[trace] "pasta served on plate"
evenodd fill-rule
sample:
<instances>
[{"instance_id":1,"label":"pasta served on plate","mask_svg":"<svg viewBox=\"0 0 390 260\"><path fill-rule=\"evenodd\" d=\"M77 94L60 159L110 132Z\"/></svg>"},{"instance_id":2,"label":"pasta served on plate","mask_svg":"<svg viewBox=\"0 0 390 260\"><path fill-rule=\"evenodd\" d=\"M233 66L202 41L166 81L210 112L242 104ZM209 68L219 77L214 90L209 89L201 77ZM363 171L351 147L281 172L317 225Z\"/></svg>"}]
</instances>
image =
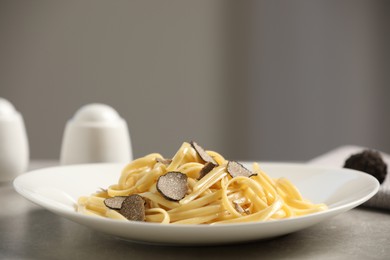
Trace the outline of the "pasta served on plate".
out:
<instances>
[{"instance_id":1,"label":"pasta served on plate","mask_svg":"<svg viewBox=\"0 0 390 260\"><path fill-rule=\"evenodd\" d=\"M101 190L90 196L80 197L77 204L77 210L85 214L115 219L143 221L167 224L217 224L251 222L281 219L305 215L328 209L325 204L315 204L303 198L298 189L288 180L284 178L273 179L262 171L258 164L254 162L252 172L237 162L225 160L223 156L213 151L206 151L195 142L184 142L172 159L167 159L156 153L134 160L123 169L118 183Z\"/></svg>"}]
</instances>

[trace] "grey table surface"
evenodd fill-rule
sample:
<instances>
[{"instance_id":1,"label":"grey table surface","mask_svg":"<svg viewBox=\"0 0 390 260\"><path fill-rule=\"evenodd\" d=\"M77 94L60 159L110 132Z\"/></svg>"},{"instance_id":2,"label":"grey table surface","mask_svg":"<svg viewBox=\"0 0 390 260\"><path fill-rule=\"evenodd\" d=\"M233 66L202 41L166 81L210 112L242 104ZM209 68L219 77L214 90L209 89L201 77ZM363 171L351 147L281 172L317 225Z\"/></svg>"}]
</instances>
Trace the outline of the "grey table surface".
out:
<instances>
[{"instance_id":1,"label":"grey table surface","mask_svg":"<svg viewBox=\"0 0 390 260\"><path fill-rule=\"evenodd\" d=\"M377 210L359 207L304 230L280 237L268 240L257 241L241 244L202 247L149 245L122 240L93 230L56 215L28 201L15 192L11 182L0 184L0 259L152 259L156 260L173 259L349 259L390 259L390 211ZM30 169L45 167L54 164L54 162L32 161Z\"/></svg>"}]
</instances>

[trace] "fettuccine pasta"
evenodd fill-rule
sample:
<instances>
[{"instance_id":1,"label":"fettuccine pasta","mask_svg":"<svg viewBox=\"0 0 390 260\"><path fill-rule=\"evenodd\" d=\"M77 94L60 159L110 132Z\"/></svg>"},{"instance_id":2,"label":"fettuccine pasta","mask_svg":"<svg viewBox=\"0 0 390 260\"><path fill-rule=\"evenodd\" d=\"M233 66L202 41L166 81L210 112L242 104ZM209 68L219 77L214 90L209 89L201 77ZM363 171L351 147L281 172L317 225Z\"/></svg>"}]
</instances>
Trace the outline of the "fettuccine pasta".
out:
<instances>
[{"instance_id":1,"label":"fettuccine pasta","mask_svg":"<svg viewBox=\"0 0 390 260\"><path fill-rule=\"evenodd\" d=\"M124 198L136 194L140 196L145 202L141 221L169 224L221 224L275 220L310 214L328 209L325 204L314 204L303 198L298 189L288 180L284 178L274 179L263 172L257 163L253 163L253 168L250 175L230 173L228 169L229 163L243 171L250 172L246 169L242 168L240 164L227 161L223 156L216 152L210 151L199 152L194 144L185 142L170 161L157 153L151 154L133 161L124 168L117 183L90 196L80 197L77 204L77 210L85 214L115 219L128 220L121 210L107 207L107 198ZM180 177L180 183L186 181L184 197L179 199L169 197L169 187L161 186ZM179 192L183 192L177 187L173 187ZM168 194L164 194L163 190L168 190ZM168 180L163 182L164 175Z\"/></svg>"}]
</instances>

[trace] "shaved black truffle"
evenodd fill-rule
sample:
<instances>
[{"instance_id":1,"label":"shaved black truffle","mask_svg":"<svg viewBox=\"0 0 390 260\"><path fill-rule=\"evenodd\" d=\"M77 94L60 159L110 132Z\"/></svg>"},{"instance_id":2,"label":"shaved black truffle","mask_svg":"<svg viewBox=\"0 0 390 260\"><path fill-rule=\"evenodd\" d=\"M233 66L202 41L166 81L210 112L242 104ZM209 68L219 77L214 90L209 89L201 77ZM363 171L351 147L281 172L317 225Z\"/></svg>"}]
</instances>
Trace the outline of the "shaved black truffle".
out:
<instances>
[{"instance_id":1,"label":"shaved black truffle","mask_svg":"<svg viewBox=\"0 0 390 260\"><path fill-rule=\"evenodd\" d=\"M371 150L365 150L360 153L354 154L352 155L345 161L344 168L348 168L357 170L365 172L373 176L381 183L385 180L387 173L387 164L383 160L379 152Z\"/></svg>"},{"instance_id":2,"label":"shaved black truffle","mask_svg":"<svg viewBox=\"0 0 390 260\"><path fill-rule=\"evenodd\" d=\"M249 211L249 209L244 209L237 203L233 202L234 206L236 211L242 214L247 214L251 213Z\"/></svg>"},{"instance_id":3,"label":"shaved black truffle","mask_svg":"<svg viewBox=\"0 0 390 260\"><path fill-rule=\"evenodd\" d=\"M108 198L104 200L104 202L105 206L111 209L113 209L117 210L121 209L123 201L128 197L126 196L115 196L117 197Z\"/></svg>"},{"instance_id":4,"label":"shaved black truffle","mask_svg":"<svg viewBox=\"0 0 390 260\"><path fill-rule=\"evenodd\" d=\"M129 220L134 221L145 221L145 201L141 196L137 194L134 194L129 196L123 201L122 206L119 212L121 214Z\"/></svg>"},{"instance_id":5,"label":"shaved black truffle","mask_svg":"<svg viewBox=\"0 0 390 260\"><path fill-rule=\"evenodd\" d=\"M239 163L235 161L229 161L227 165L227 170L228 172L233 178L236 177L240 176L249 177L257 175L257 174L252 172Z\"/></svg>"},{"instance_id":6,"label":"shaved black truffle","mask_svg":"<svg viewBox=\"0 0 390 260\"><path fill-rule=\"evenodd\" d=\"M218 166L218 163L200 146L195 142L193 141L190 142L191 145L195 150L199 156L205 163L210 162L214 164L216 166Z\"/></svg>"},{"instance_id":7,"label":"shaved black truffle","mask_svg":"<svg viewBox=\"0 0 390 260\"><path fill-rule=\"evenodd\" d=\"M160 163L164 164L168 166L172 161L172 159L158 158L156 158L156 160L159 164Z\"/></svg>"},{"instance_id":8,"label":"shaved black truffle","mask_svg":"<svg viewBox=\"0 0 390 260\"><path fill-rule=\"evenodd\" d=\"M217 166L211 162L209 162L204 165L204 166L200 171L198 179L199 181L202 178Z\"/></svg>"},{"instance_id":9,"label":"shaved black truffle","mask_svg":"<svg viewBox=\"0 0 390 260\"><path fill-rule=\"evenodd\" d=\"M178 201L182 199L186 194L188 190L187 181L187 176L184 174L180 172L169 172L159 177L157 183L157 190L167 199L173 201Z\"/></svg>"}]
</instances>

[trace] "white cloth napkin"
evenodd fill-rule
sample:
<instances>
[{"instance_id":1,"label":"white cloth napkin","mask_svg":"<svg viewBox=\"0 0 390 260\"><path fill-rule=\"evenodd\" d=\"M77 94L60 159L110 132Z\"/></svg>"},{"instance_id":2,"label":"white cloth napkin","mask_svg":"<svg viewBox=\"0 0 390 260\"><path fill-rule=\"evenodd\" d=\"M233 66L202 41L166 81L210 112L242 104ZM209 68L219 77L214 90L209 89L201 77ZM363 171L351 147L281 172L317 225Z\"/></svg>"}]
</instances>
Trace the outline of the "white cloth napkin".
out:
<instances>
[{"instance_id":1,"label":"white cloth napkin","mask_svg":"<svg viewBox=\"0 0 390 260\"><path fill-rule=\"evenodd\" d=\"M345 160L353 154L359 153L364 150L369 148L357 146L347 145L349 146L342 146L331 151L327 153L313 159L308 162L310 164L339 167L343 167ZM365 206L386 209L390 209L390 174L388 173L377 194L364 204ZM383 159L387 165L388 171L390 167L390 155L384 153L379 151L381 154Z\"/></svg>"}]
</instances>

